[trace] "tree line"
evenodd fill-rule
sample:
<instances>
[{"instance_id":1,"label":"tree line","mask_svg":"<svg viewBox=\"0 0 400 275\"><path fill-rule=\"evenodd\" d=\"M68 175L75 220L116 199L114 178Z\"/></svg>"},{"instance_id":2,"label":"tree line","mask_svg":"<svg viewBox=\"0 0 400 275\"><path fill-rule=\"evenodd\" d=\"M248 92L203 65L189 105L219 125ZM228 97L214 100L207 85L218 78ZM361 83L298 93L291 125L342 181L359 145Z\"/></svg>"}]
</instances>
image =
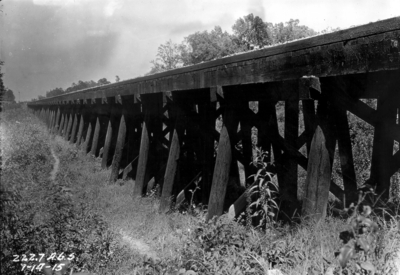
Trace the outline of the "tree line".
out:
<instances>
[{"instance_id":1,"label":"tree line","mask_svg":"<svg viewBox=\"0 0 400 275\"><path fill-rule=\"evenodd\" d=\"M56 88L46 92L46 96L39 95L37 100L43 99L47 97L51 97L61 95L67 93L69 93L80 90L109 84L112 83L105 78L101 78L96 82L92 80L88 81L84 81L80 80L76 83L74 81L71 86L64 90L63 88ZM117 75L116 80L119 81L119 77Z\"/></svg>"},{"instance_id":2,"label":"tree line","mask_svg":"<svg viewBox=\"0 0 400 275\"><path fill-rule=\"evenodd\" d=\"M259 16L254 16L252 13L241 18L237 19L235 23L232 27L232 34L222 30L221 26L215 26L213 30L207 31L197 32L188 36L179 44L174 43L170 40L158 47L156 59L151 61L152 67L148 75L185 66L189 66L235 54L244 52L308 37L319 34L316 31L304 25L300 25L299 19L291 19L287 22L274 24L268 22L264 22ZM340 30L339 29L327 28L320 33L323 33Z\"/></svg>"},{"instance_id":3,"label":"tree line","mask_svg":"<svg viewBox=\"0 0 400 275\"><path fill-rule=\"evenodd\" d=\"M3 80L3 76L4 74L1 70L2 66L4 66L4 61L1 61L0 59L0 102L4 102L15 103L15 96L12 90L4 86Z\"/></svg>"}]
</instances>

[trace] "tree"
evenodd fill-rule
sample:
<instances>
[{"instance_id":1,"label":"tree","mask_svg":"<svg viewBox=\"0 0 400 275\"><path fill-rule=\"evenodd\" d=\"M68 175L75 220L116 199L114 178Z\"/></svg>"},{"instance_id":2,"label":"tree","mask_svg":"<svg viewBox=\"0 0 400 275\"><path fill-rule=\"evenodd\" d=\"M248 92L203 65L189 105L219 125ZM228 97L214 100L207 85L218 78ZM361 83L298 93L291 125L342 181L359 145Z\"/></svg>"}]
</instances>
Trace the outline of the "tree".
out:
<instances>
[{"instance_id":1,"label":"tree","mask_svg":"<svg viewBox=\"0 0 400 275\"><path fill-rule=\"evenodd\" d=\"M182 46L172 42L171 39L164 44L161 44L158 48L157 56L156 59L151 61L153 65L149 74L157 73L160 72L177 68L182 66L182 60L181 56Z\"/></svg>"},{"instance_id":2,"label":"tree","mask_svg":"<svg viewBox=\"0 0 400 275\"><path fill-rule=\"evenodd\" d=\"M66 89L65 92L65 93L69 93L75 91L81 90L101 85L103 85L92 80L88 81L85 81L79 80L78 83L72 83L72 86ZM101 81L103 83L109 84L111 82L108 82L105 78L98 80ZM106 83L107 82L109 83Z\"/></svg>"},{"instance_id":3,"label":"tree","mask_svg":"<svg viewBox=\"0 0 400 275\"><path fill-rule=\"evenodd\" d=\"M251 14L238 19L232 28L237 42L241 47L244 51L249 50L256 48L261 48L267 45L272 45L272 40L270 31L268 27L268 23L263 22L262 18L255 16L251 13Z\"/></svg>"},{"instance_id":4,"label":"tree","mask_svg":"<svg viewBox=\"0 0 400 275\"><path fill-rule=\"evenodd\" d=\"M210 32L205 31L203 32L197 32L185 38L185 42L181 48L182 60L184 65L190 65L197 64L201 62L205 62L221 58L225 56L233 54L240 51L237 44L234 41L232 36L226 32L222 31L221 27L217 26Z\"/></svg>"},{"instance_id":5,"label":"tree","mask_svg":"<svg viewBox=\"0 0 400 275\"><path fill-rule=\"evenodd\" d=\"M317 32L312 29L308 27L303 25L299 25L300 21L298 19L292 20L294 19L290 19L289 21L284 24L283 23L279 23L272 26L272 32L273 44L282 43L311 36L317 34Z\"/></svg>"},{"instance_id":6,"label":"tree","mask_svg":"<svg viewBox=\"0 0 400 275\"><path fill-rule=\"evenodd\" d=\"M51 97L61 95L65 93L65 91L61 88L56 88L51 90L47 92L46 93L46 97Z\"/></svg>"},{"instance_id":7,"label":"tree","mask_svg":"<svg viewBox=\"0 0 400 275\"><path fill-rule=\"evenodd\" d=\"M102 78L98 80L97 85L94 86L105 85L112 83L105 78Z\"/></svg>"},{"instance_id":8,"label":"tree","mask_svg":"<svg viewBox=\"0 0 400 275\"><path fill-rule=\"evenodd\" d=\"M115 81L115 82L119 82L120 80L119 76L117 74Z\"/></svg>"},{"instance_id":9,"label":"tree","mask_svg":"<svg viewBox=\"0 0 400 275\"><path fill-rule=\"evenodd\" d=\"M11 102L15 103L15 98L14 94L12 90L7 88L3 88L5 89L1 92L0 96L1 98L0 100L3 101Z\"/></svg>"}]
</instances>

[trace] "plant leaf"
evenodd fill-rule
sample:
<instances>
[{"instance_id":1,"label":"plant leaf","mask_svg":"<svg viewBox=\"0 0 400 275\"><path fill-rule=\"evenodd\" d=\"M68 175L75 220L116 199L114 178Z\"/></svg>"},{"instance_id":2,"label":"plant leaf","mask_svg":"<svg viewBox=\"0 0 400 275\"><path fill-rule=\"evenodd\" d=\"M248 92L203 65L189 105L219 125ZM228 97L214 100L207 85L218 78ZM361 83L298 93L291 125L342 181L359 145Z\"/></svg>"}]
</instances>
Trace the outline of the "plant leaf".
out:
<instances>
[{"instance_id":1,"label":"plant leaf","mask_svg":"<svg viewBox=\"0 0 400 275\"><path fill-rule=\"evenodd\" d=\"M340 253L338 258L339 262L343 269L347 264L348 260L354 255L355 247L355 245L354 240L351 240L344 246L340 249Z\"/></svg>"},{"instance_id":2,"label":"plant leaf","mask_svg":"<svg viewBox=\"0 0 400 275\"><path fill-rule=\"evenodd\" d=\"M375 266L369 261L367 261L365 262L360 263L361 268L368 271L371 271L373 275L375 272Z\"/></svg>"}]
</instances>

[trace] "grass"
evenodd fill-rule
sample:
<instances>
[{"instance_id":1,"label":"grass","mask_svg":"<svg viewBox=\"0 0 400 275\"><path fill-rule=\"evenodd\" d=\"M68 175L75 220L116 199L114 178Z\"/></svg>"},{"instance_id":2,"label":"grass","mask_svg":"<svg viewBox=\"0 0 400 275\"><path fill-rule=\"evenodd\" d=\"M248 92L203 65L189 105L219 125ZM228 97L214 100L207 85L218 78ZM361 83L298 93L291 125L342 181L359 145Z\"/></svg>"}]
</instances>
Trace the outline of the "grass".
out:
<instances>
[{"instance_id":1,"label":"grass","mask_svg":"<svg viewBox=\"0 0 400 275\"><path fill-rule=\"evenodd\" d=\"M4 111L1 115L2 180L1 185L2 194L10 203L2 203L2 274L20 274L20 265L12 262L12 255L26 253L75 252L76 258L71 266L75 271L86 270L100 274L266 274L269 269L279 269L285 274L325 274L331 266L334 274L360 274L353 265L341 271L335 254L344 245L339 237L341 232L349 228L348 221L330 216L318 224L303 220L299 223L285 224L269 224L264 231L253 228L246 228L238 223L229 221L223 216L219 219L205 223L205 212L197 208L183 214L177 211L165 215L158 212L159 201L154 192L143 198L132 198L133 181L119 181L115 184L108 184L109 170L102 170L100 160L83 154L79 149L58 137L50 137L44 124L24 109ZM389 270L395 256L400 250L399 216L397 211L390 219L375 218L380 226L380 230L374 263L378 274L396 274ZM49 178L54 160L49 149L52 148L60 160L60 168L53 182Z\"/></svg>"}]
</instances>

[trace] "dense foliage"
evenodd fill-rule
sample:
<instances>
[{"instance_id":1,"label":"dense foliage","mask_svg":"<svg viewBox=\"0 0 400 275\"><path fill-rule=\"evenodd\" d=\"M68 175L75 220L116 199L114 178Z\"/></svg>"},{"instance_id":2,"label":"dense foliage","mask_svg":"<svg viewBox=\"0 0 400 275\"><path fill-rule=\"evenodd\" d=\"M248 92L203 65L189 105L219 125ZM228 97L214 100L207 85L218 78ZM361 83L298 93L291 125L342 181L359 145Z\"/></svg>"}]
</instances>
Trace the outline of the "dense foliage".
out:
<instances>
[{"instance_id":1,"label":"dense foliage","mask_svg":"<svg viewBox=\"0 0 400 275\"><path fill-rule=\"evenodd\" d=\"M299 20L291 20L285 23L274 24L263 21L260 17L251 14L238 19L232 27L233 34L223 31L220 26L215 26L213 30L198 32L185 37L184 41L179 44L174 43L170 40L159 46L157 56L155 60L151 61L153 65L149 74L151 74L184 66L192 65L217 59L227 56L252 50L262 48L266 46L273 45L307 37L318 34L308 26L300 25Z\"/></svg>"},{"instance_id":2,"label":"dense foliage","mask_svg":"<svg viewBox=\"0 0 400 275\"><path fill-rule=\"evenodd\" d=\"M79 80L78 83L72 83L72 85L66 89L58 88L53 89L47 92L46 93L46 97L51 97L61 95L65 93L69 93L75 91L81 90L89 88L104 85L112 83L105 78L101 78L96 82L92 80L88 81L85 81ZM39 96L39 99L43 99L44 97ZM119 77L118 80L119 82Z\"/></svg>"}]
</instances>

